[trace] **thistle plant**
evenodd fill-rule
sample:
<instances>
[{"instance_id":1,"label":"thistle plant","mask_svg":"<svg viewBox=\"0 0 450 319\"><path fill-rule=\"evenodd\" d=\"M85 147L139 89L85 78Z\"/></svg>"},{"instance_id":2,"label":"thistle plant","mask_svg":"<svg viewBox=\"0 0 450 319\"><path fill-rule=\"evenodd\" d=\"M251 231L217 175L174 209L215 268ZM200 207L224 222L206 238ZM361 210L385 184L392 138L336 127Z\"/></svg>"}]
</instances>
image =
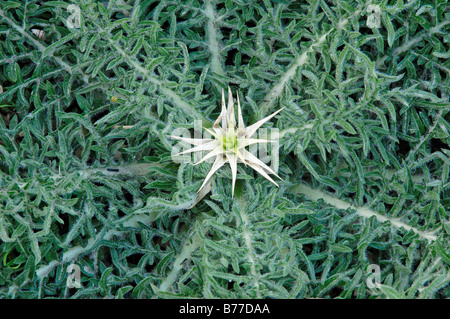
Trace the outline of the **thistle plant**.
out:
<instances>
[{"instance_id":1,"label":"thistle plant","mask_svg":"<svg viewBox=\"0 0 450 319\"><path fill-rule=\"evenodd\" d=\"M180 155L194 152L209 151L196 165L201 163L215 156L215 160L210 171L206 176L198 192L202 190L213 174L228 161L232 172L232 198L234 195L234 190L237 172L237 163L244 163L252 168L278 187L278 184L267 174L272 174L281 179L274 171L255 156L245 149L247 146L258 143L268 143L273 141L262 139L251 138L261 126L281 111L281 109L248 127L245 127L240 104L239 97L237 95L238 120L238 124L236 128L236 123L232 93L229 87L228 108L226 106L225 96L222 89L222 109L220 114L213 125L213 131L206 129L215 139L196 139L173 136L171 137L198 146L177 154Z\"/></svg>"},{"instance_id":2,"label":"thistle plant","mask_svg":"<svg viewBox=\"0 0 450 319\"><path fill-rule=\"evenodd\" d=\"M426 298L445 299L450 297L450 154L449 59L450 25L447 0L380 1L350 0L305 1L291 0L186 0L0 1L0 298L359 298ZM206 153L200 165L172 161L176 130L191 130L198 120L211 134L209 140L189 140L189 154ZM249 151L254 147L276 147L279 160L267 170L263 155ZM259 134L272 123L279 131L277 145ZM239 89L239 96L224 98L226 86Z\"/></svg>"}]
</instances>

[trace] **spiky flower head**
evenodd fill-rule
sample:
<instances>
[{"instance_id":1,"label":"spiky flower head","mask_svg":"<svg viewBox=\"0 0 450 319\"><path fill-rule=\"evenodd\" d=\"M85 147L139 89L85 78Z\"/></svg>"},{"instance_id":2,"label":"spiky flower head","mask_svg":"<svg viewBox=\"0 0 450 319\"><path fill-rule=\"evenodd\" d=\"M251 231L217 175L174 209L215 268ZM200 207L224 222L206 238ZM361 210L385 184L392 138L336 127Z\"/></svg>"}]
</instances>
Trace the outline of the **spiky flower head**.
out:
<instances>
[{"instance_id":1,"label":"spiky flower head","mask_svg":"<svg viewBox=\"0 0 450 319\"><path fill-rule=\"evenodd\" d=\"M196 146L192 148L175 155L179 155L201 151L210 151L207 155L202 158L195 166L214 156L215 160L211 169L208 173L198 192L202 190L213 174L227 162L230 164L232 175L232 196L234 196L234 191L237 172L237 163L243 163L251 167L267 179L278 187L278 185L268 174L272 174L281 179L274 171L255 156L245 149L247 146L258 143L265 143L274 142L269 140L252 138L256 131L266 122L280 112L283 108L275 112L250 126L245 127L241 111L239 98L237 95L238 119L237 128L236 124L233 99L231 90L228 86L228 107L226 107L225 95L222 89L222 109L211 130L204 128L215 138L205 139L186 138L175 136L171 136L172 138L187 142Z\"/></svg>"}]
</instances>

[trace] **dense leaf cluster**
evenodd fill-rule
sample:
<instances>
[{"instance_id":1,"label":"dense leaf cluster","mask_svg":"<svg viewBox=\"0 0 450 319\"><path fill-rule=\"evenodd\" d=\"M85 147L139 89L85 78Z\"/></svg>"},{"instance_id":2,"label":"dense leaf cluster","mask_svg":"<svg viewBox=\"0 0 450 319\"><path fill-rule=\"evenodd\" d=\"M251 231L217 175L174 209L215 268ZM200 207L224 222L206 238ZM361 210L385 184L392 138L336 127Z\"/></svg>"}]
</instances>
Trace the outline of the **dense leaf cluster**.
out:
<instances>
[{"instance_id":1,"label":"dense leaf cluster","mask_svg":"<svg viewBox=\"0 0 450 319\"><path fill-rule=\"evenodd\" d=\"M360 1L220 0L156 1L152 0L66 1L17 0L0 2L0 233L0 298L166 298L181 297L216 298L445 298L450 296L450 163L449 48L450 20L446 1ZM279 129L279 175L283 180L278 188L243 165L239 167L235 198L231 197L229 167L217 171L208 194L197 202L197 191L212 164L173 163L171 155L175 142L168 137L177 129L193 129L195 119L209 128L220 112L221 90L229 87L240 96L245 122L251 124L283 106L285 110L264 127ZM80 267L81 288L68 287L69 265ZM381 269L379 286L370 288L371 264ZM81 24L74 26L69 4L77 4ZM377 5L381 16L374 17L368 6ZM44 30L46 36L38 39L32 29ZM368 18L379 22L379 27L368 27Z\"/></svg>"}]
</instances>

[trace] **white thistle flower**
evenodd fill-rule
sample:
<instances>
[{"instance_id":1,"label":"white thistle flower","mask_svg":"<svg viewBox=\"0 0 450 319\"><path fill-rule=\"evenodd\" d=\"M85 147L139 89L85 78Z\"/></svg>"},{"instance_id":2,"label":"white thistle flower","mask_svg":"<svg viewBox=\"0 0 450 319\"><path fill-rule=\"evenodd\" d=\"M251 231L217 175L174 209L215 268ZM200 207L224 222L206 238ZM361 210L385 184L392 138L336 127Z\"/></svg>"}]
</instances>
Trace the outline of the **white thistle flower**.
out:
<instances>
[{"instance_id":1,"label":"white thistle flower","mask_svg":"<svg viewBox=\"0 0 450 319\"><path fill-rule=\"evenodd\" d=\"M237 95L238 117L238 124L237 129L235 120L233 99L231 89L228 88L229 93L228 102L228 108L226 108L225 96L222 89L222 109L219 116L213 125L213 131L205 128L214 138L208 139L185 138L176 136L171 136L172 138L186 142L196 146L177 155L200 151L211 151L197 163L195 165L199 164L210 158L215 156L215 160L211 168L198 192L202 190L213 174L227 162L229 162L232 173L232 196L234 196L234 190L237 172L237 163L240 162L251 167L267 179L278 187L278 184L267 174L272 174L281 179L274 171L255 156L245 149L248 146L257 143L263 143L274 142L269 140L251 138L258 129L266 122L280 112L283 108L250 126L245 127L242 116L239 98ZM223 124L219 126L220 120Z\"/></svg>"}]
</instances>

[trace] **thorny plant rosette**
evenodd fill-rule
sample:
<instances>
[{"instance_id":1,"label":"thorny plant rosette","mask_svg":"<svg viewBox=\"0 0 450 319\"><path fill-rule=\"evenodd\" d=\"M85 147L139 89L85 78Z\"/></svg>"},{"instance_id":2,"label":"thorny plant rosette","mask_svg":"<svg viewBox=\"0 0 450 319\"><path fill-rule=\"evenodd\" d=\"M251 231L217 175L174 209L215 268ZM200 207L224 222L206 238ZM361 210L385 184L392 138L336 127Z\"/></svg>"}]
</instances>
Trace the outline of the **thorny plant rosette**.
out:
<instances>
[{"instance_id":1,"label":"thorny plant rosette","mask_svg":"<svg viewBox=\"0 0 450 319\"><path fill-rule=\"evenodd\" d=\"M200 139L171 136L173 138L195 145L195 147L179 153L175 155L180 155L194 152L211 151L194 165L200 164L210 158L215 157L215 160L212 166L198 192L202 190L213 174L226 163L229 162L232 173L232 196L233 198L237 172L237 163L243 163L251 167L267 179L278 187L278 185L268 174L272 174L281 179L274 171L255 156L245 149L247 146L258 143L268 143L274 141L263 139L251 138L261 126L281 111L283 108L275 112L261 120L247 127L246 128L243 120L239 98L237 94L238 119L237 128L234 110L233 96L228 86L228 107L226 107L225 95L222 89L222 109L220 114L213 125L213 131L205 128L205 130L215 138L200 138Z\"/></svg>"},{"instance_id":2,"label":"thorny plant rosette","mask_svg":"<svg viewBox=\"0 0 450 319\"><path fill-rule=\"evenodd\" d=\"M321 298L328 299L431 298L444 299L450 297L450 129L448 48L450 25L446 1L417 0L403 1L199 1L187 0L176 6L172 0L150 1L0 1L0 135L0 298L35 299L53 298L94 299L188 298L227 299ZM198 190L217 156L197 166L192 165L213 150L193 153L194 163L167 162L173 154L198 146L166 138L175 132L200 121L210 130L221 111L220 98L222 86L227 96L227 83L245 92L244 119L249 125L285 106L277 124L279 143L279 170L265 161L265 155L252 152L275 144L257 143L246 148L281 176L282 182L266 171L279 184L249 182L231 198L231 172L227 163L214 174L227 173L214 188L213 194L199 204L202 196L211 191L212 176L193 202L192 193ZM74 13L67 9L70 2L79 7L80 28L70 26ZM80 287L68 288L68 280L74 273L79 265ZM45 40L33 34L32 28L46 33ZM240 163L237 171L253 172ZM173 152L175 142L186 147ZM230 138L227 143L232 149L237 139ZM253 121L253 109L260 116ZM270 126L275 117L259 129Z\"/></svg>"}]
</instances>

